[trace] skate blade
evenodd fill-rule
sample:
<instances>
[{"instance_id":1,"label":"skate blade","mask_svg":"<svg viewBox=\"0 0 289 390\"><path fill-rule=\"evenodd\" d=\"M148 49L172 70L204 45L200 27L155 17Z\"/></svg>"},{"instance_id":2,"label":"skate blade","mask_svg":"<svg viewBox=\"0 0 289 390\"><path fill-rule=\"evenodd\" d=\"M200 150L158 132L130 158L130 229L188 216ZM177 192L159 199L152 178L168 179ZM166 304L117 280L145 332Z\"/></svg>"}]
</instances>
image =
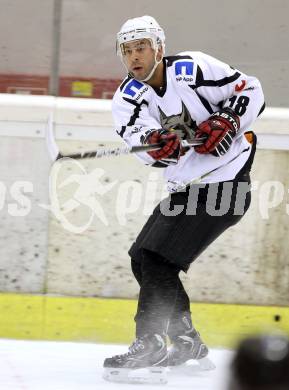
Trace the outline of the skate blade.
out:
<instances>
[{"instance_id":1,"label":"skate blade","mask_svg":"<svg viewBox=\"0 0 289 390\"><path fill-rule=\"evenodd\" d=\"M110 382L123 383L146 384L167 384L167 369L164 367L148 367L146 368L131 369L123 368L105 368L103 374L103 379Z\"/></svg>"}]
</instances>

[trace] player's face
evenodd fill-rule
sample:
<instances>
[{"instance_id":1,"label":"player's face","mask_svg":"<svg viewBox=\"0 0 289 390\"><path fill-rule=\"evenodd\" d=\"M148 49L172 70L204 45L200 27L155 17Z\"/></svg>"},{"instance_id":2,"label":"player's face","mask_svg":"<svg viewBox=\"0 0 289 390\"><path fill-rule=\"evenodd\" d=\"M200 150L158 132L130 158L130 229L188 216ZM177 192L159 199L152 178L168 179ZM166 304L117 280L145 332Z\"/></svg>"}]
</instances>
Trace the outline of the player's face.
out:
<instances>
[{"instance_id":1,"label":"player's face","mask_svg":"<svg viewBox=\"0 0 289 390\"><path fill-rule=\"evenodd\" d=\"M152 49L150 40L146 39L133 41L123 44L122 49L122 53L124 62L128 70L133 76L136 80L143 80L148 76L152 69L155 63L155 50Z\"/></svg>"}]
</instances>

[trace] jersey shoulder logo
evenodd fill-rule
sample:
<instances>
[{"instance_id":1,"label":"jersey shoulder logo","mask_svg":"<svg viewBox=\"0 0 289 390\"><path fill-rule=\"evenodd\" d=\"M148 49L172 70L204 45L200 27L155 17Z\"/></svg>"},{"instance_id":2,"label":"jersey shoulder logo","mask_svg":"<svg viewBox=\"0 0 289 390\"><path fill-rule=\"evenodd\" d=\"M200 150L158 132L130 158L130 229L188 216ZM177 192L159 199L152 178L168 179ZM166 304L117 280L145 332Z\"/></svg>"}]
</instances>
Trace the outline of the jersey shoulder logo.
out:
<instances>
[{"instance_id":1,"label":"jersey shoulder logo","mask_svg":"<svg viewBox=\"0 0 289 390\"><path fill-rule=\"evenodd\" d=\"M246 80L242 80L240 86L239 84L235 85L235 91L238 92L242 91L245 87L246 85Z\"/></svg>"},{"instance_id":2,"label":"jersey shoulder logo","mask_svg":"<svg viewBox=\"0 0 289 390\"><path fill-rule=\"evenodd\" d=\"M175 63L175 70L176 80L178 81L182 81L193 82L194 80L193 76L194 68L194 63L195 62L186 60L184 61L179 61Z\"/></svg>"},{"instance_id":3,"label":"jersey shoulder logo","mask_svg":"<svg viewBox=\"0 0 289 390\"><path fill-rule=\"evenodd\" d=\"M193 75L193 71L194 63L191 61L179 61L175 63L175 74L178 75Z\"/></svg>"},{"instance_id":4,"label":"jersey shoulder logo","mask_svg":"<svg viewBox=\"0 0 289 390\"><path fill-rule=\"evenodd\" d=\"M134 79L132 79L126 86L123 92L124 93L130 95L132 97L134 97L138 91L139 90L145 85Z\"/></svg>"},{"instance_id":5,"label":"jersey shoulder logo","mask_svg":"<svg viewBox=\"0 0 289 390\"><path fill-rule=\"evenodd\" d=\"M123 91L123 93L130 96L136 100L138 100L147 90L148 92L148 87L144 84L140 82L135 79L132 79L125 87Z\"/></svg>"}]
</instances>

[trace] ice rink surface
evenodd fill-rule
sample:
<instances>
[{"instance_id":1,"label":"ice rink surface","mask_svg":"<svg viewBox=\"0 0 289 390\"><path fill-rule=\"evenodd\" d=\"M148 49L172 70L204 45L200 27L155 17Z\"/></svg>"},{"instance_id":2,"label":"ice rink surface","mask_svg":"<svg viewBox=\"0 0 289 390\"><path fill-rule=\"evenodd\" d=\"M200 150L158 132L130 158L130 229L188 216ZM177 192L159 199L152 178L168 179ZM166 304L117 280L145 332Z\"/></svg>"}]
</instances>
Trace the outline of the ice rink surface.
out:
<instances>
[{"instance_id":1,"label":"ice rink surface","mask_svg":"<svg viewBox=\"0 0 289 390\"><path fill-rule=\"evenodd\" d=\"M233 352L225 350L210 350L210 359L215 363L216 369L212 371L202 371L192 369L192 371L183 375L179 373L169 373L167 385L121 384L107 382L102 379L102 364L105 357L127 352L127 346L119 345L105 345L85 343L28 341L10 340L0 340L0 390L96 390L139 389L158 390L167 388L171 390L181 389L202 390L225 390L228 373L228 368Z\"/></svg>"}]
</instances>

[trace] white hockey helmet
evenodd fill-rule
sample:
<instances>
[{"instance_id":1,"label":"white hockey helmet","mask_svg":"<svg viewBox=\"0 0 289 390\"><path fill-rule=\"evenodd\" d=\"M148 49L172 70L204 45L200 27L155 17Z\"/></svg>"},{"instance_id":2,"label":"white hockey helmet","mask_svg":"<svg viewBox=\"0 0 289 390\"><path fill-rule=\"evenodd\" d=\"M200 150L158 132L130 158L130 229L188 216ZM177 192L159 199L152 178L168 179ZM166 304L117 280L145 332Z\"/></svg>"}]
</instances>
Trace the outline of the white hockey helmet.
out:
<instances>
[{"instance_id":1,"label":"white hockey helmet","mask_svg":"<svg viewBox=\"0 0 289 390\"><path fill-rule=\"evenodd\" d=\"M149 16L143 16L127 20L123 25L120 30L117 34L117 43L116 41L117 54L121 56L122 54L122 45L127 42L140 39L148 39L151 41L152 47L155 51L160 45L163 49L163 54L165 49L165 35L163 30L158 23L153 17Z\"/></svg>"}]
</instances>

